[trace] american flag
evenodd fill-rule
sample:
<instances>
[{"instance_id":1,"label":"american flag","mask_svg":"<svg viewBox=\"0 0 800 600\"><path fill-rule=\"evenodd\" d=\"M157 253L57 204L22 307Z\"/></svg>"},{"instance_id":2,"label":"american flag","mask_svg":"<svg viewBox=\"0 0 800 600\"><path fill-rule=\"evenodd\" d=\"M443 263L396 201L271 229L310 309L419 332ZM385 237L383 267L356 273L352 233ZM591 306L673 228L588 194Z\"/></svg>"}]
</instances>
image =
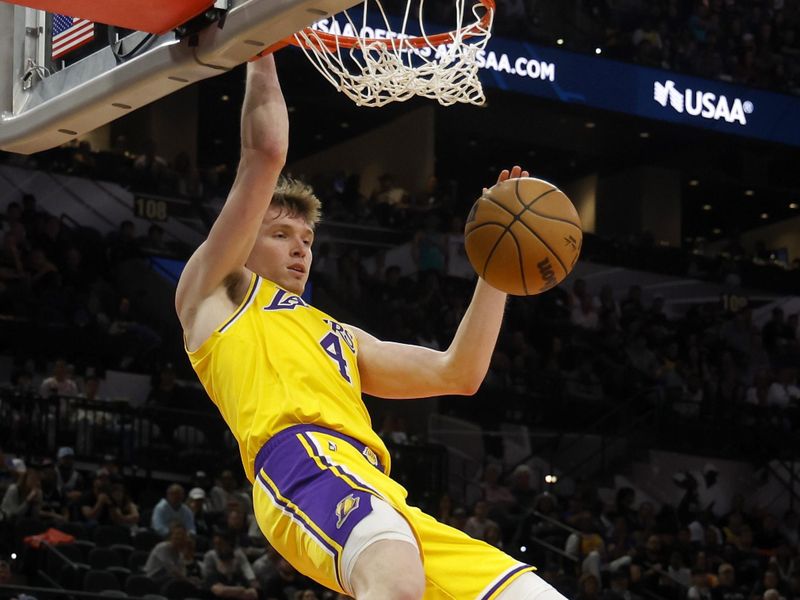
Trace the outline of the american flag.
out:
<instances>
[{"instance_id":1,"label":"american flag","mask_svg":"<svg viewBox=\"0 0 800 600\"><path fill-rule=\"evenodd\" d=\"M59 14L52 14L52 59L54 60L59 58L81 46L91 41L94 37L94 23L85 19L75 18Z\"/></svg>"}]
</instances>

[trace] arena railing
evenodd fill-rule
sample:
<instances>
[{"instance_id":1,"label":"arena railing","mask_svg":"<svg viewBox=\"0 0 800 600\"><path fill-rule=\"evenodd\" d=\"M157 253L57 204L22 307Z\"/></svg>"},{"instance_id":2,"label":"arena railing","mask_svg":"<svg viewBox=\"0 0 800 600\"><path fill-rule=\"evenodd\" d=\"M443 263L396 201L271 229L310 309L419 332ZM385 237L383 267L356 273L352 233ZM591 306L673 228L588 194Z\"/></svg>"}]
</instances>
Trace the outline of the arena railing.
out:
<instances>
[{"instance_id":1,"label":"arena railing","mask_svg":"<svg viewBox=\"0 0 800 600\"><path fill-rule=\"evenodd\" d=\"M213 474L226 469L240 470L240 458L236 443L217 413L166 408L150 405L135 407L124 401L90 400L78 397L56 396L43 398L35 394L21 394L5 390L0 392L0 438L5 452L18 454L25 457L53 457L60 446L72 446L78 459L90 464L107 454L115 456L126 472L134 476L182 481L199 469ZM442 445L424 443L398 444L387 442L393 463L393 476L406 486L411 497L420 502L435 502L447 486L448 461L446 449Z\"/></svg>"}]
</instances>

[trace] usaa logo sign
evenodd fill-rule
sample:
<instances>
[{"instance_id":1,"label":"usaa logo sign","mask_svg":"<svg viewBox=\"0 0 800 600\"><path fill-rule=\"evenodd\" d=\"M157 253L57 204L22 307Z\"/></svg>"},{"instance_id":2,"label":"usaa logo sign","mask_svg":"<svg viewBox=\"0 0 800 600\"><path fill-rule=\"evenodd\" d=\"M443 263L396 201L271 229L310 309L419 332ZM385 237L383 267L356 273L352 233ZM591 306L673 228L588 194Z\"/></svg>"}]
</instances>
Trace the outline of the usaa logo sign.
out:
<instances>
[{"instance_id":1,"label":"usaa logo sign","mask_svg":"<svg viewBox=\"0 0 800 600\"><path fill-rule=\"evenodd\" d=\"M735 98L731 100L723 95L689 89L682 91L677 88L674 81L669 80L664 83L656 81L654 85L654 100L664 107L671 106L677 113L684 113L710 120L723 120L729 123L738 123L743 126L747 126L747 115L754 113L754 106L751 101Z\"/></svg>"}]
</instances>

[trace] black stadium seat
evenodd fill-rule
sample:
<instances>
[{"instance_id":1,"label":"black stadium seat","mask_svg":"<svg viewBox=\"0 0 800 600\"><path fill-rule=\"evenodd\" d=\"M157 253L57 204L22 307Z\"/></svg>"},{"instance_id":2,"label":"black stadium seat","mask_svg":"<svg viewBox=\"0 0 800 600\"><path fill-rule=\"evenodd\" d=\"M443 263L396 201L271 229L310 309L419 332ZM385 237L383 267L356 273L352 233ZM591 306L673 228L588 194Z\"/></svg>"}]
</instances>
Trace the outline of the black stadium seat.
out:
<instances>
[{"instance_id":1,"label":"black stadium seat","mask_svg":"<svg viewBox=\"0 0 800 600\"><path fill-rule=\"evenodd\" d=\"M116 590L121 591L121 587L117 578L114 574L108 572L97 570L90 570L86 575L83 582L83 589L88 592L97 593L107 590Z\"/></svg>"},{"instance_id":2,"label":"black stadium seat","mask_svg":"<svg viewBox=\"0 0 800 600\"><path fill-rule=\"evenodd\" d=\"M134 550L131 554L128 560L128 566L132 573L136 574L141 572L148 559L150 552L141 550Z\"/></svg>"},{"instance_id":3,"label":"black stadium seat","mask_svg":"<svg viewBox=\"0 0 800 600\"><path fill-rule=\"evenodd\" d=\"M195 586L186 581L175 579L173 579L166 582L161 588L161 594L162 594L171 600L183 600L188 597L193 596L195 597L201 593Z\"/></svg>"},{"instance_id":4,"label":"black stadium seat","mask_svg":"<svg viewBox=\"0 0 800 600\"><path fill-rule=\"evenodd\" d=\"M159 534L152 530L147 529L139 532L137 534L133 539L133 545L136 550L145 550L149 552L157 544L164 540Z\"/></svg>"},{"instance_id":5,"label":"black stadium seat","mask_svg":"<svg viewBox=\"0 0 800 600\"><path fill-rule=\"evenodd\" d=\"M47 552L45 560L45 571L52 579L58 579L63 566L71 564L76 565L84 565L84 560L83 553L79 547L74 544L63 544L56 546L47 546ZM88 571L88 565L86 567Z\"/></svg>"},{"instance_id":6,"label":"black stadium seat","mask_svg":"<svg viewBox=\"0 0 800 600\"><path fill-rule=\"evenodd\" d=\"M92 569L105 570L111 567L123 567L125 564L119 555L113 550L109 548L94 548L89 554L89 564Z\"/></svg>"},{"instance_id":7,"label":"black stadium seat","mask_svg":"<svg viewBox=\"0 0 800 600\"><path fill-rule=\"evenodd\" d=\"M89 533L86 527L82 523L76 522L65 522L57 525L57 529L65 533L73 536L78 540L89 540Z\"/></svg>"},{"instance_id":8,"label":"black stadium seat","mask_svg":"<svg viewBox=\"0 0 800 600\"><path fill-rule=\"evenodd\" d=\"M114 544L131 544L131 539L130 530L124 527L118 526L101 526L96 527L93 538L98 547L108 547Z\"/></svg>"},{"instance_id":9,"label":"black stadium seat","mask_svg":"<svg viewBox=\"0 0 800 600\"><path fill-rule=\"evenodd\" d=\"M127 594L131 596L144 596L147 594L158 594L159 589L152 579L143 575L137 574L132 574L127 579L125 583L124 589Z\"/></svg>"},{"instance_id":10,"label":"black stadium seat","mask_svg":"<svg viewBox=\"0 0 800 600\"><path fill-rule=\"evenodd\" d=\"M65 588L78 590L83 589L83 583L86 575L89 571L89 566L81 563L62 564L57 580L60 585Z\"/></svg>"},{"instance_id":11,"label":"black stadium seat","mask_svg":"<svg viewBox=\"0 0 800 600\"><path fill-rule=\"evenodd\" d=\"M117 553L121 559L124 565L128 566L128 561L131 554L134 550L133 546L128 544L111 544L110 549Z\"/></svg>"}]
</instances>

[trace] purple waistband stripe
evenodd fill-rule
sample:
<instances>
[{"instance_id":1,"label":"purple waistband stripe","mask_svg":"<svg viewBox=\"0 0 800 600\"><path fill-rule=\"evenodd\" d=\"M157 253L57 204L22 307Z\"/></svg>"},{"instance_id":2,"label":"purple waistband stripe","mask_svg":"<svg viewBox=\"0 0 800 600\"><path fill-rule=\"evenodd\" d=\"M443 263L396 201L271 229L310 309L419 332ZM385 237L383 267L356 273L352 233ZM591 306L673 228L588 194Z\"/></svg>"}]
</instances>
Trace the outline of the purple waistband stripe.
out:
<instances>
[{"instance_id":1,"label":"purple waistband stripe","mask_svg":"<svg viewBox=\"0 0 800 600\"><path fill-rule=\"evenodd\" d=\"M498 580L487 593L481 596L479 600L489 600L496 592L500 587L512 578L524 571L532 571L533 567L526 565L521 565L507 573Z\"/></svg>"}]
</instances>

